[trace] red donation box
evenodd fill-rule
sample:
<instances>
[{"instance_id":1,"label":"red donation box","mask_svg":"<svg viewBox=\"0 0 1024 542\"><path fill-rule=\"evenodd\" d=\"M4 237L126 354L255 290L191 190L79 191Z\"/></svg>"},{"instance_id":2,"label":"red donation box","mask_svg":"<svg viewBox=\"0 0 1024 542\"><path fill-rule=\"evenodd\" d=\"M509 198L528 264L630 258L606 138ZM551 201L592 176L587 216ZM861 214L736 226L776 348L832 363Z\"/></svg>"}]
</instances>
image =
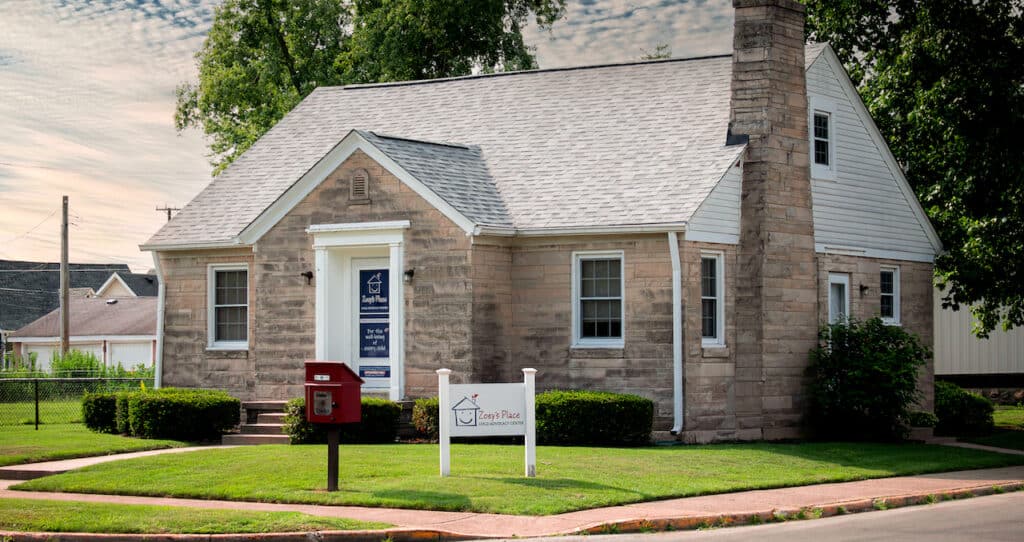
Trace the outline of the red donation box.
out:
<instances>
[{"instance_id":1,"label":"red donation box","mask_svg":"<svg viewBox=\"0 0 1024 542\"><path fill-rule=\"evenodd\" d=\"M306 375L305 382L306 418L310 423L321 424L339 424L361 422L361 385L364 381L344 363L328 361L305 361Z\"/></svg>"}]
</instances>

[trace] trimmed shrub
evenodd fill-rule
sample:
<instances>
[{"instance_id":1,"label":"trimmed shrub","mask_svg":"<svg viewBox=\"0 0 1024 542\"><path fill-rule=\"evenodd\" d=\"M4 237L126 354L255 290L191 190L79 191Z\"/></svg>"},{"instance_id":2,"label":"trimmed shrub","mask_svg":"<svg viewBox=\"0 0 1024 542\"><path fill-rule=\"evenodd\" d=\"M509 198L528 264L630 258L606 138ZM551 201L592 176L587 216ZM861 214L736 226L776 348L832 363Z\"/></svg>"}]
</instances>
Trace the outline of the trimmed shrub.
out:
<instances>
[{"instance_id":1,"label":"trimmed shrub","mask_svg":"<svg viewBox=\"0 0 1024 542\"><path fill-rule=\"evenodd\" d=\"M340 441L346 443L388 443L396 440L401 409L400 404L381 398L362 397L361 402L361 423L341 424ZM284 420L284 431L289 435L292 444L321 444L327 441L326 428L322 425L309 423L306 419L305 398L298 398L289 401L286 406L286 414Z\"/></svg>"},{"instance_id":2,"label":"trimmed shrub","mask_svg":"<svg viewBox=\"0 0 1024 542\"><path fill-rule=\"evenodd\" d=\"M115 427L116 433L123 434L132 434L131 428L129 422L129 412L130 396L138 394L143 392L119 392L115 394Z\"/></svg>"},{"instance_id":3,"label":"trimmed shrub","mask_svg":"<svg viewBox=\"0 0 1024 542\"><path fill-rule=\"evenodd\" d=\"M87 428L95 432L108 433L117 433L116 406L118 396L114 393L87 393L83 396L82 405L83 421Z\"/></svg>"},{"instance_id":4,"label":"trimmed shrub","mask_svg":"<svg viewBox=\"0 0 1024 542\"><path fill-rule=\"evenodd\" d=\"M935 427L938 423L938 417L931 412L923 411L915 411L910 413L908 418L908 422L911 427L921 427L928 428Z\"/></svg>"},{"instance_id":5,"label":"trimmed shrub","mask_svg":"<svg viewBox=\"0 0 1024 542\"><path fill-rule=\"evenodd\" d=\"M166 388L147 392L125 394L128 409L128 425L132 435L147 438L161 438L190 441L214 440L240 422L241 401L220 390L184 389Z\"/></svg>"},{"instance_id":6,"label":"trimmed shrub","mask_svg":"<svg viewBox=\"0 0 1024 542\"><path fill-rule=\"evenodd\" d=\"M965 436L987 434L992 432L994 426L993 417L994 407L992 402L979 394L969 392L952 383L939 381L935 385L935 412L938 418L938 423L935 428L935 433L939 435Z\"/></svg>"},{"instance_id":7,"label":"trimmed shrub","mask_svg":"<svg viewBox=\"0 0 1024 542\"><path fill-rule=\"evenodd\" d=\"M650 444L654 409L654 402L641 396L603 392L575 390L571 391L550 391L536 395L537 440L539 444L616 446L640 446Z\"/></svg>"},{"instance_id":8,"label":"trimmed shrub","mask_svg":"<svg viewBox=\"0 0 1024 542\"><path fill-rule=\"evenodd\" d=\"M414 405L412 415L412 422L418 434L423 438L433 440L437 440L439 437L438 414L439 406L438 397L416 399Z\"/></svg>"},{"instance_id":9,"label":"trimmed shrub","mask_svg":"<svg viewBox=\"0 0 1024 542\"><path fill-rule=\"evenodd\" d=\"M824 326L819 333L819 346L811 352L811 363L807 370L809 407L807 419L813 436L823 439L848 440L897 440L905 438L910 433L906 424L912 407L919 396L917 389L918 372L931 354L916 336L897 326L885 325L879 317L864 321L852 320Z\"/></svg>"}]
</instances>

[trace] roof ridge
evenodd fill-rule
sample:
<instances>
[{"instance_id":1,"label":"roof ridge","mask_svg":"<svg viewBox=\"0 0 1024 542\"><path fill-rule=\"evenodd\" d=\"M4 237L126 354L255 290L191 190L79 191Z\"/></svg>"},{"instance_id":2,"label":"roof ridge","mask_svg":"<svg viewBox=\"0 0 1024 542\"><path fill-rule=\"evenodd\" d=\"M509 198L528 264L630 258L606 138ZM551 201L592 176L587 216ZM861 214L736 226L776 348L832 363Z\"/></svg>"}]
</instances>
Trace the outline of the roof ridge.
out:
<instances>
[{"instance_id":1,"label":"roof ridge","mask_svg":"<svg viewBox=\"0 0 1024 542\"><path fill-rule=\"evenodd\" d=\"M441 78L404 81L373 83L365 83L335 86L318 86L314 91L332 91L355 90L374 88L410 86L442 83L455 81L551 73L558 72L591 70L653 64L658 64L728 58L732 56L732 52L725 54L707 55L692 57L626 61L624 62L550 68L466 75Z\"/></svg>"},{"instance_id":2,"label":"roof ridge","mask_svg":"<svg viewBox=\"0 0 1024 542\"><path fill-rule=\"evenodd\" d=\"M409 142L422 144L455 148L467 150L471 150L472 146L457 143L443 142L439 142L392 135L378 133L373 131L366 131L370 134L379 138L392 140Z\"/></svg>"}]
</instances>

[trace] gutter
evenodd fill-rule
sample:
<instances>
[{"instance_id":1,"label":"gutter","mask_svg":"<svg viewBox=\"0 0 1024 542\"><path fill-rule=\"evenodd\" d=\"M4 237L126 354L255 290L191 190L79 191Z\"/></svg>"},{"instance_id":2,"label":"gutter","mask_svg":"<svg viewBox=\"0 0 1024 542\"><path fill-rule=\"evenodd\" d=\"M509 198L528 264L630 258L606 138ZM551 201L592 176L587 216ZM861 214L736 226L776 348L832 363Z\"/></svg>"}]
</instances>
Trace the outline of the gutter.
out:
<instances>
[{"instance_id":1,"label":"gutter","mask_svg":"<svg viewBox=\"0 0 1024 542\"><path fill-rule=\"evenodd\" d=\"M472 234L513 237L540 237L547 236L621 234L678 232L686 228L687 222L679 222L675 223L643 224L596 226L533 228L520 229L508 227L479 225L474 230Z\"/></svg>"},{"instance_id":2,"label":"gutter","mask_svg":"<svg viewBox=\"0 0 1024 542\"><path fill-rule=\"evenodd\" d=\"M160 263L158 252L154 251L152 253L158 284L158 290L156 342L156 350L154 364L154 388L158 389L162 387L162 377L164 341L164 324L165 298L166 286Z\"/></svg>"},{"instance_id":3,"label":"gutter","mask_svg":"<svg viewBox=\"0 0 1024 542\"><path fill-rule=\"evenodd\" d=\"M683 358L682 307L681 263L677 232L669 231L668 238L672 268L673 346L673 426L670 433L677 435L683 430L684 422Z\"/></svg>"}]
</instances>

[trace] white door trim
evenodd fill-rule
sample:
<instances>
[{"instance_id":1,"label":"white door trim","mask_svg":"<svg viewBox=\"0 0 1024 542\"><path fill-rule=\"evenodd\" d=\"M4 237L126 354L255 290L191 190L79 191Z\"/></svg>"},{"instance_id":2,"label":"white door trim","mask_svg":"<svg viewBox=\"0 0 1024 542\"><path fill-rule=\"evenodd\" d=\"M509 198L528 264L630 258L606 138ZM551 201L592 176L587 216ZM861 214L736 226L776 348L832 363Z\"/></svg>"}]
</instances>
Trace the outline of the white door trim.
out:
<instances>
[{"instance_id":1,"label":"white door trim","mask_svg":"<svg viewBox=\"0 0 1024 542\"><path fill-rule=\"evenodd\" d=\"M388 260L391 302L392 309L389 314L391 361L391 376L389 394L390 400L401 400L404 396L405 385L404 362L404 230L410 227L409 221L393 221L389 222L311 225L306 231L313 237L313 247L315 252L316 284L315 304L316 332L315 350L317 359L326 360L329 354L328 330L337 327L329 324L332 318L341 318L338 329L350 329L350 318L343 315L351 305L343 302L344 307L333 307L339 297L343 299L350 298L349 290L351 282L347 279L351 270L351 257L380 257L384 254L365 254L365 250L385 250ZM343 352L352 352L350 342ZM356 360L340 360L352 363Z\"/></svg>"}]
</instances>

